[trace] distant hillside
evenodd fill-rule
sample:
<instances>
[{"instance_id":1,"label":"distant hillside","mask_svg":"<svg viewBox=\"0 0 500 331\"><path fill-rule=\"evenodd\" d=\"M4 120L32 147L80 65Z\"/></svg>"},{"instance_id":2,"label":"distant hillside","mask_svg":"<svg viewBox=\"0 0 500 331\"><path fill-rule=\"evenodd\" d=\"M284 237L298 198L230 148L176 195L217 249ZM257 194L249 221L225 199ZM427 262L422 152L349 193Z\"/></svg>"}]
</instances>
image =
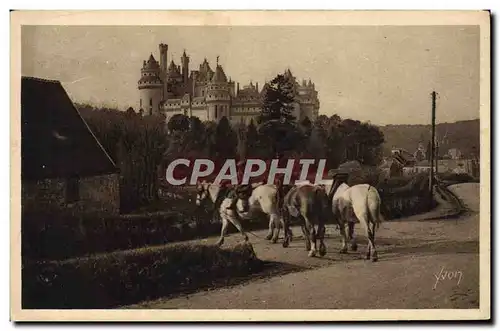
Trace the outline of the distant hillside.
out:
<instances>
[{"instance_id":1,"label":"distant hillside","mask_svg":"<svg viewBox=\"0 0 500 331\"><path fill-rule=\"evenodd\" d=\"M480 130L479 119L475 120L460 121L452 123L442 123L436 125L436 138L440 143L440 155L445 154L451 148L458 148L465 156L469 156L476 149L479 154L480 138ZM419 141L424 143L425 148L430 139L431 125L388 125L379 127L384 134L385 139L384 150L384 155L390 155L390 151L393 146L405 149L413 153L418 146Z\"/></svg>"}]
</instances>

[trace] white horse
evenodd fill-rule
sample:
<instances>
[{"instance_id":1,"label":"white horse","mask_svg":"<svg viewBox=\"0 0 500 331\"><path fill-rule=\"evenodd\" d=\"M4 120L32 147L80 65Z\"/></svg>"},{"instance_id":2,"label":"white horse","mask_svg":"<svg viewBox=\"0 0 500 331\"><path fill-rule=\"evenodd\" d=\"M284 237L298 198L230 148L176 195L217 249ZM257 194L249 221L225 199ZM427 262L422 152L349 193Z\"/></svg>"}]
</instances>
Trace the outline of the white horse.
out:
<instances>
[{"instance_id":1,"label":"white horse","mask_svg":"<svg viewBox=\"0 0 500 331\"><path fill-rule=\"evenodd\" d=\"M280 213L277 202L277 189L276 185L264 184L258 184L252 184L253 189L251 195L246 199L239 198L236 205L237 215L234 210L228 208L231 204L232 199L223 196L220 207L218 208L222 223L221 235L217 245L223 244L228 224L231 223L240 231L246 242L248 238L241 224L240 219L247 220L253 219L264 214L269 217L269 229L266 238L274 243L278 240L280 224ZM200 205L204 200L208 198L214 203L219 197L221 186L210 183L204 182L197 185L196 205ZM248 206L243 205L248 202Z\"/></svg>"},{"instance_id":2,"label":"white horse","mask_svg":"<svg viewBox=\"0 0 500 331\"><path fill-rule=\"evenodd\" d=\"M368 246L366 255L366 259L370 259L375 262L378 258L375 246L375 231L379 226L383 219L380 211L381 205L381 198L376 188L368 184L359 184L351 187L342 182L335 191L332 197L332 212L338 223L340 232L342 239L342 247L339 253L346 253L347 251L345 226L348 225L348 236L351 243L351 249L356 252L357 246L354 236L354 227L356 222L360 222L364 228L368 241ZM327 184L326 186L329 192L333 183Z\"/></svg>"}]
</instances>

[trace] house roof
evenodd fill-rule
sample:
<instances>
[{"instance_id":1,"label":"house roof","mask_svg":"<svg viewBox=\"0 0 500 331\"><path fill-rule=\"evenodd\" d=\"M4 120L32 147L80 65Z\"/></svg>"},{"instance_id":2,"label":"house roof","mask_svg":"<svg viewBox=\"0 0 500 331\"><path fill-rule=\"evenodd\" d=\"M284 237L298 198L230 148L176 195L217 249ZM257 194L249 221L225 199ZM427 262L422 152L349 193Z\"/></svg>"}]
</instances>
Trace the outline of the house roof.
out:
<instances>
[{"instance_id":1,"label":"house roof","mask_svg":"<svg viewBox=\"0 0 500 331\"><path fill-rule=\"evenodd\" d=\"M52 81L29 77L22 77L21 88L21 173L23 179L36 179L77 176L83 177L104 174L116 173L118 169L113 161L94 135L70 99L65 90L59 81Z\"/></svg>"}]
</instances>

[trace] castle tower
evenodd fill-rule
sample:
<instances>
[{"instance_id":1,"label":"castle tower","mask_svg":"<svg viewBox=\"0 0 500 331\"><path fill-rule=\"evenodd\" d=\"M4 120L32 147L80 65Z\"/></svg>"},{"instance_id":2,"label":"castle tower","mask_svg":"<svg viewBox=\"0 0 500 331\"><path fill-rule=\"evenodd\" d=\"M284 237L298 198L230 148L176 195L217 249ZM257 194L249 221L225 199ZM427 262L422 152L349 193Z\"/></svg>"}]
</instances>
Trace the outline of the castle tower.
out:
<instances>
[{"instance_id":1,"label":"castle tower","mask_svg":"<svg viewBox=\"0 0 500 331\"><path fill-rule=\"evenodd\" d=\"M186 84L188 82L189 76L189 58L186 54L185 51L185 49L181 58L182 70L183 82Z\"/></svg>"},{"instance_id":2,"label":"castle tower","mask_svg":"<svg viewBox=\"0 0 500 331\"><path fill-rule=\"evenodd\" d=\"M160 45L159 43L160 59L160 77L163 83L163 89L162 94L163 92L163 98L165 98L167 94L167 72L168 60L167 62L168 56L167 58L168 50L168 45L166 44L161 43Z\"/></svg>"},{"instance_id":3,"label":"castle tower","mask_svg":"<svg viewBox=\"0 0 500 331\"><path fill-rule=\"evenodd\" d=\"M140 108L145 110L146 115L158 114L160 111L160 103L163 98L163 80L160 78L161 72L160 64L155 60L152 54L151 54L148 60L143 62L143 66L141 69L141 77L138 82L138 86L140 97Z\"/></svg>"},{"instance_id":4,"label":"castle tower","mask_svg":"<svg viewBox=\"0 0 500 331\"><path fill-rule=\"evenodd\" d=\"M217 62L217 66L214 73L212 78L207 85L206 101L208 114L208 120L218 122L221 118L225 116L229 120L231 119L230 106L230 87L226 76L222 68Z\"/></svg>"}]
</instances>

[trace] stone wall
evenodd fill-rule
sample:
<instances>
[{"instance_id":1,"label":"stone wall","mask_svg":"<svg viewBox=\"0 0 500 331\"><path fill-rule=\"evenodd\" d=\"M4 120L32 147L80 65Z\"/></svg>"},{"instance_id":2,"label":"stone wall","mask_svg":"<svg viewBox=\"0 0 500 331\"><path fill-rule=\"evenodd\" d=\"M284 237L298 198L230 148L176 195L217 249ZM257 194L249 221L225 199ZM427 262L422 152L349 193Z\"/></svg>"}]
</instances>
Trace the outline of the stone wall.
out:
<instances>
[{"instance_id":1,"label":"stone wall","mask_svg":"<svg viewBox=\"0 0 500 331\"><path fill-rule=\"evenodd\" d=\"M79 197L73 201L67 201L67 194L68 184L66 179L59 178L34 181L23 181L22 186L22 204L23 214L38 214L57 213L81 215L82 214L96 214L109 215L118 214L120 205L119 200L119 179L117 174L104 175L80 178L78 182L78 192Z\"/></svg>"}]
</instances>

